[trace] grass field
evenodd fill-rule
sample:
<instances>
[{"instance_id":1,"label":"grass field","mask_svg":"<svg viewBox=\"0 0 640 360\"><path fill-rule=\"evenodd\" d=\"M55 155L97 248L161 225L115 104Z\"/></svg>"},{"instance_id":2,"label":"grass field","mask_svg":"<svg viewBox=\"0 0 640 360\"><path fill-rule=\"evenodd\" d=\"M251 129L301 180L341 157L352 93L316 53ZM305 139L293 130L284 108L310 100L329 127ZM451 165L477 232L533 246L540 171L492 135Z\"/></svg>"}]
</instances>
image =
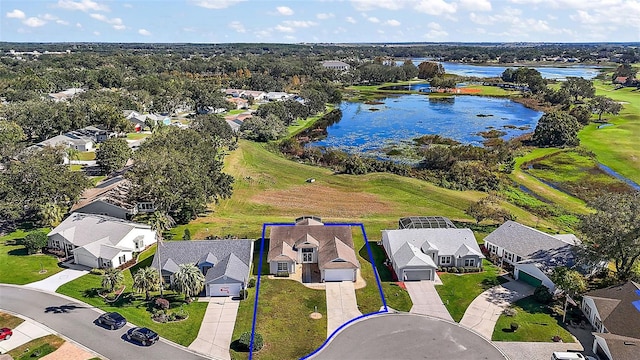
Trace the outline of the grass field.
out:
<instances>
[{"instance_id":1,"label":"grass field","mask_svg":"<svg viewBox=\"0 0 640 360\"><path fill-rule=\"evenodd\" d=\"M28 227L24 227L4 236L0 237L0 283L16 284L21 285L41 280L63 270L58 264L57 258L53 256L41 254L37 254L29 255L23 245L19 244L20 240L31 230L35 230ZM48 234L50 229L38 229ZM20 268L20 272L15 270Z\"/></svg>"},{"instance_id":2,"label":"grass field","mask_svg":"<svg viewBox=\"0 0 640 360\"><path fill-rule=\"evenodd\" d=\"M96 156L96 155L95 151L87 151L83 152L79 152L78 155L78 160L82 161L86 161L95 160Z\"/></svg>"},{"instance_id":3,"label":"grass field","mask_svg":"<svg viewBox=\"0 0 640 360\"><path fill-rule=\"evenodd\" d=\"M126 140L138 140L151 136L151 134L149 133L141 132L139 133L128 133L126 138L128 139Z\"/></svg>"},{"instance_id":4,"label":"grass field","mask_svg":"<svg viewBox=\"0 0 640 360\"><path fill-rule=\"evenodd\" d=\"M598 129L598 124L591 124L584 128L579 134L582 146L595 153L598 160L615 171L639 184L640 182L640 148L636 142L640 135L640 91L634 88L625 88L614 90L613 85L607 84L599 80L595 80L596 94L606 96L623 103L623 110L616 116L605 114L602 119L615 125Z\"/></svg>"},{"instance_id":5,"label":"grass field","mask_svg":"<svg viewBox=\"0 0 640 360\"><path fill-rule=\"evenodd\" d=\"M299 119L295 121L292 125L288 127L288 134L290 137L299 133L304 130L323 116L327 113L333 110L336 107L333 105L327 105L325 112L311 116L304 120Z\"/></svg>"},{"instance_id":6,"label":"grass field","mask_svg":"<svg viewBox=\"0 0 640 360\"><path fill-rule=\"evenodd\" d=\"M527 297L516 302L512 308L516 311L515 316L500 315L495 327L492 337L492 341L515 341L538 342L552 342L553 336L560 336L565 343L574 342L574 340L570 333L561 325L561 319L553 316L546 306L538 304L532 297ZM516 323L519 325L518 329L514 332L510 330L511 323Z\"/></svg>"},{"instance_id":7,"label":"grass field","mask_svg":"<svg viewBox=\"0 0 640 360\"><path fill-rule=\"evenodd\" d=\"M46 336L35 339L24 344L8 352L11 357L16 360L32 360L39 359L57 350L66 341L55 335L46 335Z\"/></svg>"}]
</instances>

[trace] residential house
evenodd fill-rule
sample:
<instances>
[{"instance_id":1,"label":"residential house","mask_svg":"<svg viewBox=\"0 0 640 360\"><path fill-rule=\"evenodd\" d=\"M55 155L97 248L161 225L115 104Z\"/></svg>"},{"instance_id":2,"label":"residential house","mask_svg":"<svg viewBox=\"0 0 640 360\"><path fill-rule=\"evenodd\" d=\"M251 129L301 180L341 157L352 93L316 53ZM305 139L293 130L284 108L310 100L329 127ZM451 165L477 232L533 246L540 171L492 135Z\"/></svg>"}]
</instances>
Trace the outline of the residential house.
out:
<instances>
[{"instance_id":1,"label":"residential house","mask_svg":"<svg viewBox=\"0 0 640 360\"><path fill-rule=\"evenodd\" d=\"M155 242L155 232L147 225L139 224L108 216L74 212L48 234L48 247L65 252L66 256L73 256L74 263L92 268L115 268L132 259L134 252L139 252Z\"/></svg>"},{"instance_id":2,"label":"residential house","mask_svg":"<svg viewBox=\"0 0 640 360\"><path fill-rule=\"evenodd\" d=\"M347 71L350 69L350 65L344 62L335 60L331 60L329 61L324 61L322 62L322 66L327 69L342 71Z\"/></svg>"},{"instance_id":3,"label":"residential house","mask_svg":"<svg viewBox=\"0 0 640 360\"><path fill-rule=\"evenodd\" d=\"M48 94L48 98L56 102L64 101L68 101L74 97L78 94L85 92L85 90L81 88L69 88L69 89L56 93L52 93Z\"/></svg>"},{"instance_id":4,"label":"residential house","mask_svg":"<svg viewBox=\"0 0 640 360\"><path fill-rule=\"evenodd\" d=\"M81 152L94 150L94 141L91 137L81 133L72 131L61 135L58 135L52 138L48 139L34 145L39 148L43 148L48 146L53 147L59 146L63 146L66 148L72 148Z\"/></svg>"},{"instance_id":5,"label":"residential house","mask_svg":"<svg viewBox=\"0 0 640 360\"><path fill-rule=\"evenodd\" d=\"M638 352L640 348L640 284L630 281L624 284L612 286L588 292L584 295L581 305L582 310L595 330L594 333L593 352L598 355L601 360L633 360L638 359Z\"/></svg>"},{"instance_id":6,"label":"residential house","mask_svg":"<svg viewBox=\"0 0 640 360\"><path fill-rule=\"evenodd\" d=\"M232 97L225 99L229 102L233 103L236 107L236 109L247 109L249 108L249 104L248 100L245 99L240 97Z\"/></svg>"},{"instance_id":7,"label":"residential house","mask_svg":"<svg viewBox=\"0 0 640 360\"><path fill-rule=\"evenodd\" d=\"M116 177L102 181L93 188L86 189L81 196L78 202L72 206L71 212L76 212L100 215L105 215L121 219L129 219L134 215L138 213L138 207L136 202L132 201L129 197L131 186L131 182L122 176L116 176Z\"/></svg>"},{"instance_id":8,"label":"residential house","mask_svg":"<svg viewBox=\"0 0 640 360\"><path fill-rule=\"evenodd\" d=\"M292 99L295 95L284 92L268 92L266 95L266 99L269 101L282 101L290 99Z\"/></svg>"},{"instance_id":9,"label":"residential house","mask_svg":"<svg viewBox=\"0 0 640 360\"><path fill-rule=\"evenodd\" d=\"M320 271L320 282L333 281L356 281L358 268L360 270L360 264L355 253L351 227L346 225L324 225L318 217L302 217L297 219L295 225L280 225L271 227L269 249L267 259L270 265L270 274L287 273L296 273L298 264L306 265L310 270L317 266Z\"/></svg>"},{"instance_id":10,"label":"residential house","mask_svg":"<svg viewBox=\"0 0 640 360\"><path fill-rule=\"evenodd\" d=\"M554 268L560 266L573 267L576 263L575 247L582 242L573 234L567 234L551 235L513 221L507 221L486 237L484 245L489 253L498 257L501 262L514 266L514 277L531 285L536 286L543 285L549 288L551 292L555 292L555 284L550 280L549 276Z\"/></svg>"},{"instance_id":11,"label":"residential house","mask_svg":"<svg viewBox=\"0 0 640 360\"><path fill-rule=\"evenodd\" d=\"M254 240L224 239L226 240L200 240L165 242L159 246L151 264L155 268L160 269L164 280L166 284L172 284L175 273L179 270L179 265L186 264L196 264L205 277L205 296L238 296L241 290L246 289L250 275L249 271L252 263L253 248Z\"/></svg>"},{"instance_id":12,"label":"residential house","mask_svg":"<svg viewBox=\"0 0 640 360\"><path fill-rule=\"evenodd\" d=\"M480 268L484 257L471 230L455 228L449 219L438 217L415 217L400 219L400 230L382 230L382 243L399 281L435 280L435 273L438 267L469 267Z\"/></svg>"}]
</instances>

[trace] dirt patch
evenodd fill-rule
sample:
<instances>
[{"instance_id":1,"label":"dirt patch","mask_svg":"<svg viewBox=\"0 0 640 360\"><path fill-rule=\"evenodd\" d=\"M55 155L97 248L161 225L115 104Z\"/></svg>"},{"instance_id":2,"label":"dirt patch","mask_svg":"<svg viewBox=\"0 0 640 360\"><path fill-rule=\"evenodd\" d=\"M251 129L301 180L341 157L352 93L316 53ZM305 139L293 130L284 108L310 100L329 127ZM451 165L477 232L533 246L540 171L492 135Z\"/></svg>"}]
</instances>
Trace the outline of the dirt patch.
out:
<instances>
[{"instance_id":1,"label":"dirt patch","mask_svg":"<svg viewBox=\"0 0 640 360\"><path fill-rule=\"evenodd\" d=\"M298 186L285 190L268 190L253 197L250 201L255 203L268 205L281 209L282 215L295 216L302 214L315 214L323 217L344 218L355 218L379 214L389 213L393 209L393 205L380 199L375 195L363 193L348 193L326 186L313 185L311 186Z\"/></svg>"},{"instance_id":2,"label":"dirt patch","mask_svg":"<svg viewBox=\"0 0 640 360\"><path fill-rule=\"evenodd\" d=\"M43 360L64 360L75 359L79 360L90 359L96 356L90 353L76 345L69 342L66 342L55 351L41 358Z\"/></svg>"}]
</instances>

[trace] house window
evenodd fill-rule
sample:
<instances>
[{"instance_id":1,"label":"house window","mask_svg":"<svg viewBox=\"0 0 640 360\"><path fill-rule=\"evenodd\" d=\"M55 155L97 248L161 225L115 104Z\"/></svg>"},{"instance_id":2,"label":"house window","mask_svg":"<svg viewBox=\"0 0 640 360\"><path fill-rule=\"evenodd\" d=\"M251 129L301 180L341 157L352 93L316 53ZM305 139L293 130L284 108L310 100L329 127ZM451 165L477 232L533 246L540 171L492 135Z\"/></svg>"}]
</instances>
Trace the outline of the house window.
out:
<instances>
[{"instance_id":1,"label":"house window","mask_svg":"<svg viewBox=\"0 0 640 360\"><path fill-rule=\"evenodd\" d=\"M450 264L451 262L451 256L444 256L440 257L440 263L444 265L445 264Z\"/></svg>"},{"instance_id":2,"label":"house window","mask_svg":"<svg viewBox=\"0 0 640 360\"><path fill-rule=\"evenodd\" d=\"M516 262L519 262L523 259L519 256L516 257Z\"/></svg>"},{"instance_id":3,"label":"house window","mask_svg":"<svg viewBox=\"0 0 640 360\"><path fill-rule=\"evenodd\" d=\"M467 267L471 267L475 266L475 259L465 259L465 265L463 266Z\"/></svg>"},{"instance_id":4,"label":"house window","mask_svg":"<svg viewBox=\"0 0 640 360\"><path fill-rule=\"evenodd\" d=\"M591 310L589 305L587 305L584 307L584 311L588 318L589 316L590 318L590 314Z\"/></svg>"},{"instance_id":5,"label":"house window","mask_svg":"<svg viewBox=\"0 0 640 360\"><path fill-rule=\"evenodd\" d=\"M288 271L288 264L285 262L278 262L277 265L277 271Z\"/></svg>"},{"instance_id":6,"label":"house window","mask_svg":"<svg viewBox=\"0 0 640 360\"><path fill-rule=\"evenodd\" d=\"M126 258L125 255L123 255L119 257L119 264L122 264L126 262Z\"/></svg>"}]
</instances>

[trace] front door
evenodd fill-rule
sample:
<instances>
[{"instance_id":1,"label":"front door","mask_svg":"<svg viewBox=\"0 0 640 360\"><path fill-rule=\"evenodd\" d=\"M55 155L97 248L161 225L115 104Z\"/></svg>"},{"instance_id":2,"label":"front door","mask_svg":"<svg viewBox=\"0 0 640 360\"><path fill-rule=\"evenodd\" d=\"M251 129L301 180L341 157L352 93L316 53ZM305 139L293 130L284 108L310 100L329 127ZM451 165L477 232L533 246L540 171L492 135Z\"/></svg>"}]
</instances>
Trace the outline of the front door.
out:
<instances>
[{"instance_id":1,"label":"front door","mask_svg":"<svg viewBox=\"0 0 640 360\"><path fill-rule=\"evenodd\" d=\"M313 253L311 252L303 252L303 263L309 263L313 262Z\"/></svg>"}]
</instances>

